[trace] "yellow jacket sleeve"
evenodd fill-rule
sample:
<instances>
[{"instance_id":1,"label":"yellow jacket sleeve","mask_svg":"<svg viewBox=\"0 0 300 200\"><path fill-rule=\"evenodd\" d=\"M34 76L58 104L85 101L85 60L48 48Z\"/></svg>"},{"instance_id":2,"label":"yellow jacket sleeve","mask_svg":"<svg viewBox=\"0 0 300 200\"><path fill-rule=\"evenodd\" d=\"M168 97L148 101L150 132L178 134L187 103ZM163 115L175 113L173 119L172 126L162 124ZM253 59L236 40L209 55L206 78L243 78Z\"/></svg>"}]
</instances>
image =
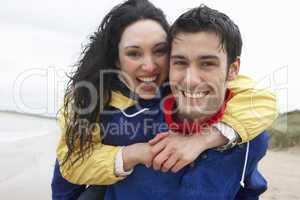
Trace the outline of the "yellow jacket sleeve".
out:
<instances>
[{"instance_id":1,"label":"yellow jacket sleeve","mask_svg":"<svg viewBox=\"0 0 300 200\"><path fill-rule=\"evenodd\" d=\"M57 147L56 153L58 161L60 164L60 170L63 177L70 182L75 184L98 185L109 185L114 183L124 178L115 176L114 171L114 163L115 157L117 153L120 149L120 147L105 145L101 143L99 131L101 131L98 129L94 131L92 137L93 145L93 150L90 155L85 157L83 162L80 160L72 165L69 160L63 165L61 165L64 159L67 152L67 147L65 139L66 128L65 123L65 118L63 112L59 112L58 121L61 131L61 135L59 143Z\"/></svg>"},{"instance_id":2,"label":"yellow jacket sleeve","mask_svg":"<svg viewBox=\"0 0 300 200\"><path fill-rule=\"evenodd\" d=\"M228 102L225 113L222 120L225 123L231 126L239 135L241 139L241 143L243 143L253 139L271 125L278 115L277 105L276 98L274 94L264 89L255 89L253 80L245 76L239 75L234 81L229 82L229 88L234 92L234 97Z\"/></svg>"}]
</instances>

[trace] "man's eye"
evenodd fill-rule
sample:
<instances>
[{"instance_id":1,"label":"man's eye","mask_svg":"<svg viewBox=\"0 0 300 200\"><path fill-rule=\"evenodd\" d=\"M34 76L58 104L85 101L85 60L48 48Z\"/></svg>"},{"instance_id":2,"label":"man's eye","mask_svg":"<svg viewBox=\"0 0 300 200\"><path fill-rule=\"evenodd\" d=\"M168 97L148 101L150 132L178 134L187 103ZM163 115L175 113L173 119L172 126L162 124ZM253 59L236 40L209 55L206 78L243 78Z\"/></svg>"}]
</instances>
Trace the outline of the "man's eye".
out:
<instances>
[{"instance_id":1,"label":"man's eye","mask_svg":"<svg viewBox=\"0 0 300 200\"><path fill-rule=\"evenodd\" d=\"M175 61L174 60L173 65L185 65L188 64L184 61Z\"/></svg>"},{"instance_id":2,"label":"man's eye","mask_svg":"<svg viewBox=\"0 0 300 200\"><path fill-rule=\"evenodd\" d=\"M201 65L201 66L206 67L215 66L215 63L213 62L203 62Z\"/></svg>"}]
</instances>

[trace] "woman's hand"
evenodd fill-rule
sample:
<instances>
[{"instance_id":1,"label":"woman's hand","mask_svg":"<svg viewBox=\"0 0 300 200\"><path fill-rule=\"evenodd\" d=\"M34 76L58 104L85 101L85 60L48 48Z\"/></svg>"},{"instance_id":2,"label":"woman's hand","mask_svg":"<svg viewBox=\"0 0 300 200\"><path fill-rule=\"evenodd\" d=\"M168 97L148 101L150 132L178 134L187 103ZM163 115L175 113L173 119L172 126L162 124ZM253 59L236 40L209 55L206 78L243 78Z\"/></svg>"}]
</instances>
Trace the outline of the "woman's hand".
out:
<instances>
[{"instance_id":1,"label":"woman's hand","mask_svg":"<svg viewBox=\"0 0 300 200\"><path fill-rule=\"evenodd\" d=\"M216 128L210 127L202 131L204 133L186 136L178 133L165 132L157 135L156 137L149 141L149 143L151 146L151 154L155 156L152 162L152 165L155 170L161 170L165 172L172 170L172 172L177 172L187 165L191 163L205 150L223 145L228 141Z\"/></svg>"},{"instance_id":2,"label":"woman's hand","mask_svg":"<svg viewBox=\"0 0 300 200\"><path fill-rule=\"evenodd\" d=\"M189 136L185 136L178 133L164 133L163 132L164 136L169 135L161 140L162 136L156 136L160 139L155 138L149 142L152 146L151 150L153 155L157 155L153 160L152 165L155 170L162 170L164 173L172 169L172 172L177 172L185 166L193 162L206 148L205 143L199 138L201 137L197 135Z\"/></svg>"},{"instance_id":3,"label":"woman's hand","mask_svg":"<svg viewBox=\"0 0 300 200\"><path fill-rule=\"evenodd\" d=\"M155 155L152 154L150 144L146 143L135 143L137 144L130 145L123 148L122 157L123 155L123 166L125 171L128 171L135 167L138 164L143 164L148 167L150 167L152 163L152 159L153 159Z\"/></svg>"}]
</instances>

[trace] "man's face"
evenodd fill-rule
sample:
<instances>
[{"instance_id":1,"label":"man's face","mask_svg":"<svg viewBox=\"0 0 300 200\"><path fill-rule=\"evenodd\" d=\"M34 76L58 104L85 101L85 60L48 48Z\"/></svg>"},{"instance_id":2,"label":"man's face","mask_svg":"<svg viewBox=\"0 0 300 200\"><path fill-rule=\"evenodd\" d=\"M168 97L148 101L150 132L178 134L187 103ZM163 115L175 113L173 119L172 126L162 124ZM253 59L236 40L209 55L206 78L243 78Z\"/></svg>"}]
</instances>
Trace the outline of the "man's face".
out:
<instances>
[{"instance_id":1,"label":"man's face","mask_svg":"<svg viewBox=\"0 0 300 200\"><path fill-rule=\"evenodd\" d=\"M174 39L172 43L170 62L170 73L169 75L172 92L176 99L178 107L178 113L181 118L190 119L188 120L202 119L210 116L217 112L223 103L227 86L227 54L220 45L220 39L215 33L205 32L200 32L196 33L179 33Z\"/></svg>"}]
</instances>

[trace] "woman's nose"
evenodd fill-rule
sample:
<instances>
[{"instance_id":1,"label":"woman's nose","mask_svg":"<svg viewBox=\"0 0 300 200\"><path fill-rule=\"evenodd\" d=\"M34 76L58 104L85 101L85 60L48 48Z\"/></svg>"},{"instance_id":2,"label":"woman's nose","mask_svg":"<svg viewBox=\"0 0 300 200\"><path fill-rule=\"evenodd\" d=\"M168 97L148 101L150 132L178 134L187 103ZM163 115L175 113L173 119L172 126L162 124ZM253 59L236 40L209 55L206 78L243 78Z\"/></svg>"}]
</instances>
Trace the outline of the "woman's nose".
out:
<instances>
[{"instance_id":1,"label":"woman's nose","mask_svg":"<svg viewBox=\"0 0 300 200\"><path fill-rule=\"evenodd\" d=\"M150 72L154 72L157 68L157 66L153 58L151 57L153 56L148 56L146 57L145 57L142 68L144 71Z\"/></svg>"}]
</instances>

